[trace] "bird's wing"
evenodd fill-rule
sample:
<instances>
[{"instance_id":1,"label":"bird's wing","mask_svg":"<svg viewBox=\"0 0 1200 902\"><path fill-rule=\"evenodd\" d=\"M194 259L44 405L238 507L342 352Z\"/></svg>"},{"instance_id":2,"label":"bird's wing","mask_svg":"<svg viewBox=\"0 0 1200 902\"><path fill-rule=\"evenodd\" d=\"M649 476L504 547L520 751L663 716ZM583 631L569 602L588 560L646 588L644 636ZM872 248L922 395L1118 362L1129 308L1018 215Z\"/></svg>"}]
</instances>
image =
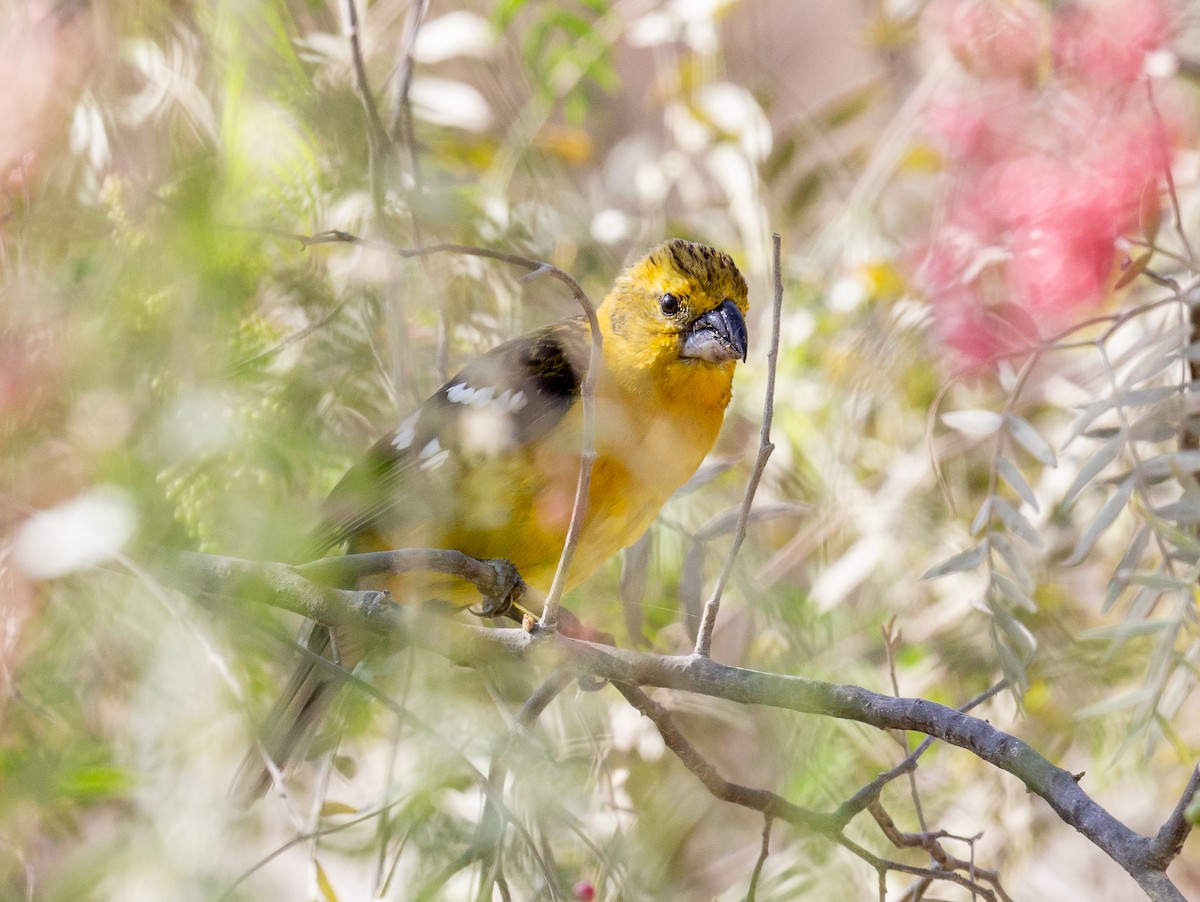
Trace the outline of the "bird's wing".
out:
<instances>
[{"instance_id":1,"label":"bird's wing","mask_svg":"<svg viewBox=\"0 0 1200 902\"><path fill-rule=\"evenodd\" d=\"M528 446L555 426L578 400L588 364L590 335L585 318L579 317L551 325L499 346L469 363L392 432L377 442L362 461L353 467L331 492L325 508L325 522L314 539L314 554L321 554L385 525L390 535L412 534L421 544L436 544L440 532L438 518L452 517L456 487L479 458L491 458Z\"/></svg>"}]
</instances>

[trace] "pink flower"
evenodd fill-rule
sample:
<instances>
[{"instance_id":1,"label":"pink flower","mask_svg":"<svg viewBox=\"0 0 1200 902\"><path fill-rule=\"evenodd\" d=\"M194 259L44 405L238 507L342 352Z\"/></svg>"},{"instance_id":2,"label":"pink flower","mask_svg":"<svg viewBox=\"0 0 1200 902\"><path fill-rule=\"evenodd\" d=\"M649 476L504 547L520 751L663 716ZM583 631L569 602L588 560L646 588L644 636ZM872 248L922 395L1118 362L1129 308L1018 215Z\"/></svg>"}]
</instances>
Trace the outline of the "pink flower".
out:
<instances>
[{"instance_id":1,"label":"pink flower","mask_svg":"<svg viewBox=\"0 0 1200 902\"><path fill-rule=\"evenodd\" d=\"M1141 75L1146 54L1163 46L1169 37L1171 17L1167 0L1104 0L1095 4L1066 6L1056 14L1052 39L1053 57L1057 71L1104 84L1131 84Z\"/></svg>"},{"instance_id":2,"label":"pink flower","mask_svg":"<svg viewBox=\"0 0 1200 902\"><path fill-rule=\"evenodd\" d=\"M1027 82L1034 81L1046 55L1049 42L1049 20L1043 8L1031 0L947 0L937 5L933 14L937 29L944 33L947 44L963 66L982 79L1015 79Z\"/></svg>"},{"instance_id":3,"label":"pink flower","mask_svg":"<svg viewBox=\"0 0 1200 902\"><path fill-rule=\"evenodd\" d=\"M943 96L933 100L925 110L925 126L938 149L947 157L955 161L980 163L1000 157L1010 149L1013 131L1018 131L1030 105L1029 92L1012 82L983 85L980 90Z\"/></svg>"},{"instance_id":4,"label":"pink flower","mask_svg":"<svg viewBox=\"0 0 1200 902\"><path fill-rule=\"evenodd\" d=\"M942 340L975 363L1018 349L1064 328L1109 296L1118 258L1117 239L1138 229L1141 210L1169 164L1174 128L1166 127L1149 103L1141 79L1144 56L1169 38L1168 0L1103 0L1087 6L1064 6L1053 15L1056 69L1039 85L1026 78L1032 56L1001 60L997 53L1023 27L1029 37L1039 27L1024 3L1001 0L945 0L940 20L951 48L981 83L975 91L961 89L935 100L925 114L930 137L947 158L947 191L941 220L922 253L916 279L931 301Z\"/></svg>"}]
</instances>

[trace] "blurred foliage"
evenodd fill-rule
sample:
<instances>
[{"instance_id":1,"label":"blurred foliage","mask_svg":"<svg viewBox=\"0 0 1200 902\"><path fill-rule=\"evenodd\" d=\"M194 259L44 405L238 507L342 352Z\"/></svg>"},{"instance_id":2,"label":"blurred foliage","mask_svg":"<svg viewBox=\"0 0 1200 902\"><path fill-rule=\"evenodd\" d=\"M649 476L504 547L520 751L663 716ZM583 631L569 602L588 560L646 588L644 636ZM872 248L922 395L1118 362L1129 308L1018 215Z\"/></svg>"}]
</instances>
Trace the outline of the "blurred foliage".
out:
<instances>
[{"instance_id":1,"label":"blurred foliage","mask_svg":"<svg viewBox=\"0 0 1200 902\"><path fill-rule=\"evenodd\" d=\"M347 734L337 754L297 773L290 797L231 812L223 794L253 727L293 664L294 622L244 598L208 611L159 580L179 548L287 561L301 545L325 494L352 461L470 355L528 328L576 312L560 287L479 259L444 256L404 262L364 247L302 246L296 237L334 228L401 244L459 242L511 250L567 268L597 301L621 265L669 234L702 239L734 253L751 285L753 343L707 482L670 502L641 557L611 564L567 603L624 645L687 651L696 609L718 573L755 449L766 373L770 231L784 234L786 291L773 455L750 534L725 604L714 653L722 661L892 691L881 626L894 615L903 637L893 665L901 693L959 706L1010 671L1024 691L988 702L979 712L1076 772L1130 823L1161 822L1197 753L1194 561L1171 611L1171 642L1153 624L1154 603L1104 600L1128 543L1111 536L1068 570L1062 568L1089 520L1059 502L1103 435L1068 444L1071 406L1120 396L1080 362L1048 365L1025 380L957 379L909 277L913 252L936 215L940 155L921 135L912 104L946 76L905 4L675 3L359 3L365 71L389 138L373 158L341 1L11 4L0 62L0 140L0 673L0 898L490 898L496 880L516 899L567 897L581 881L603 898L742 898L761 843L761 819L714 801L665 749L652 727L610 692L569 687L528 732L509 727L543 674L467 670L410 650L374 664L342 705ZM900 744L860 726L656 693L723 776L826 811L904 756ZM965 752L934 747L916 777L930 827L975 836L974 859L1000 870L1015 897L1038 896L1063 870L1039 849L1063 825ZM758 899L874 897L875 874L839 848L776 824ZM932 583L919 576L982 538L1016 594L960 565ZM1127 898L1108 861L1075 846L1079 897ZM33 546L35 515L76 499L91 513L61 519L56 547ZM927 417L935 411L1007 414L985 437ZM499 855L464 858L483 840L489 798L508 823ZM410 130L393 91L413 27ZM1044 542L1040 553L1011 555L1012 509ZM925 862L856 824L853 840L916 865ZM884 798L906 830L918 823L905 787L891 786ZM1171 384L1179 369L1130 376L1122 392ZM1146 312L1132 345L1165 335L1171 324ZM1153 574L1196 540L1174 529ZM1140 281L1123 301L1132 307L1164 296ZM988 498L993 507L973 540L967 526ZM1190 182L1180 184L1188 226L1197 207ZM1194 344L1176 341L1174 363L1195 359Z\"/></svg>"}]
</instances>

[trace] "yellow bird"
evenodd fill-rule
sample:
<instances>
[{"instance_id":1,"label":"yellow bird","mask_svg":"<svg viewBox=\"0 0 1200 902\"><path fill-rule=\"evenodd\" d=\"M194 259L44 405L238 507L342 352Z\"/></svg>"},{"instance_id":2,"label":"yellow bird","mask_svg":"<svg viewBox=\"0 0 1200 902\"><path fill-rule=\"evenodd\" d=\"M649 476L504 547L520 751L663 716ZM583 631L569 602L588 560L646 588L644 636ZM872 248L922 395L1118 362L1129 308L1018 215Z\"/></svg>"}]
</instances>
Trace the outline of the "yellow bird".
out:
<instances>
[{"instance_id":1,"label":"yellow bird","mask_svg":"<svg viewBox=\"0 0 1200 902\"><path fill-rule=\"evenodd\" d=\"M553 578L571 517L580 464L583 426L581 388L589 363L591 336L588 320L581 315L535 331L501 345L474 360L373 447L364 460L351 469L331 493L316 551L346 546L350 552L417 547L453 548L480 559L510 560L529 585L545 593ZM595 395L595 457L582 532L566 588L572 588L646 531L668 498L692 476L714 443L729 402L735 366L747 353L748 288L730 255L704 245L674 238L658 246L622 273L597 311L603 345ZM264 753L283 771L319 722L344 680L309 661L300 665L235 779L234 797L247 804L271 785ZM480 599L473 585L452 576L412 573L389 578L387 587L398 603L438 599L464 608ZM366 638L313 625L308 647L351 671L365 652Z\"/></svg>"}]
</instances>

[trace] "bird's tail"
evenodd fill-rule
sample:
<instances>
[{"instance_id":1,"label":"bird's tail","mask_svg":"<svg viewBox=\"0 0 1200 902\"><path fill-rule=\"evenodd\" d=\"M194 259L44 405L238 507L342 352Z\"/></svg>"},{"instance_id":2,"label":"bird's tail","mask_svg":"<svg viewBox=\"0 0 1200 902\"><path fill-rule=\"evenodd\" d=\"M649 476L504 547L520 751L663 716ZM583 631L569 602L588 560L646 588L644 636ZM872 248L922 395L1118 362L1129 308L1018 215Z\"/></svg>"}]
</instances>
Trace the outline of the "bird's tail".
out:
<instances>
[{"instance_id":1,"label":"bird's tail","mask_svg":"<svg viewBox=\"0 0 1200 902\"><path fill-rule=\"evenodd\" d=\"M245 808L264 795L274 781L269 759L276 773L282 773L302 759L347 677L307 656L298 666L285 689L260 728L257 740L242 762L231 785L230 795L235 804ZM361 658L361 650L353 654L348 643L337 641L327 626L312 624L306 644L309 653L334 661L347 673Z\"/></svg>"}]
</instances>

